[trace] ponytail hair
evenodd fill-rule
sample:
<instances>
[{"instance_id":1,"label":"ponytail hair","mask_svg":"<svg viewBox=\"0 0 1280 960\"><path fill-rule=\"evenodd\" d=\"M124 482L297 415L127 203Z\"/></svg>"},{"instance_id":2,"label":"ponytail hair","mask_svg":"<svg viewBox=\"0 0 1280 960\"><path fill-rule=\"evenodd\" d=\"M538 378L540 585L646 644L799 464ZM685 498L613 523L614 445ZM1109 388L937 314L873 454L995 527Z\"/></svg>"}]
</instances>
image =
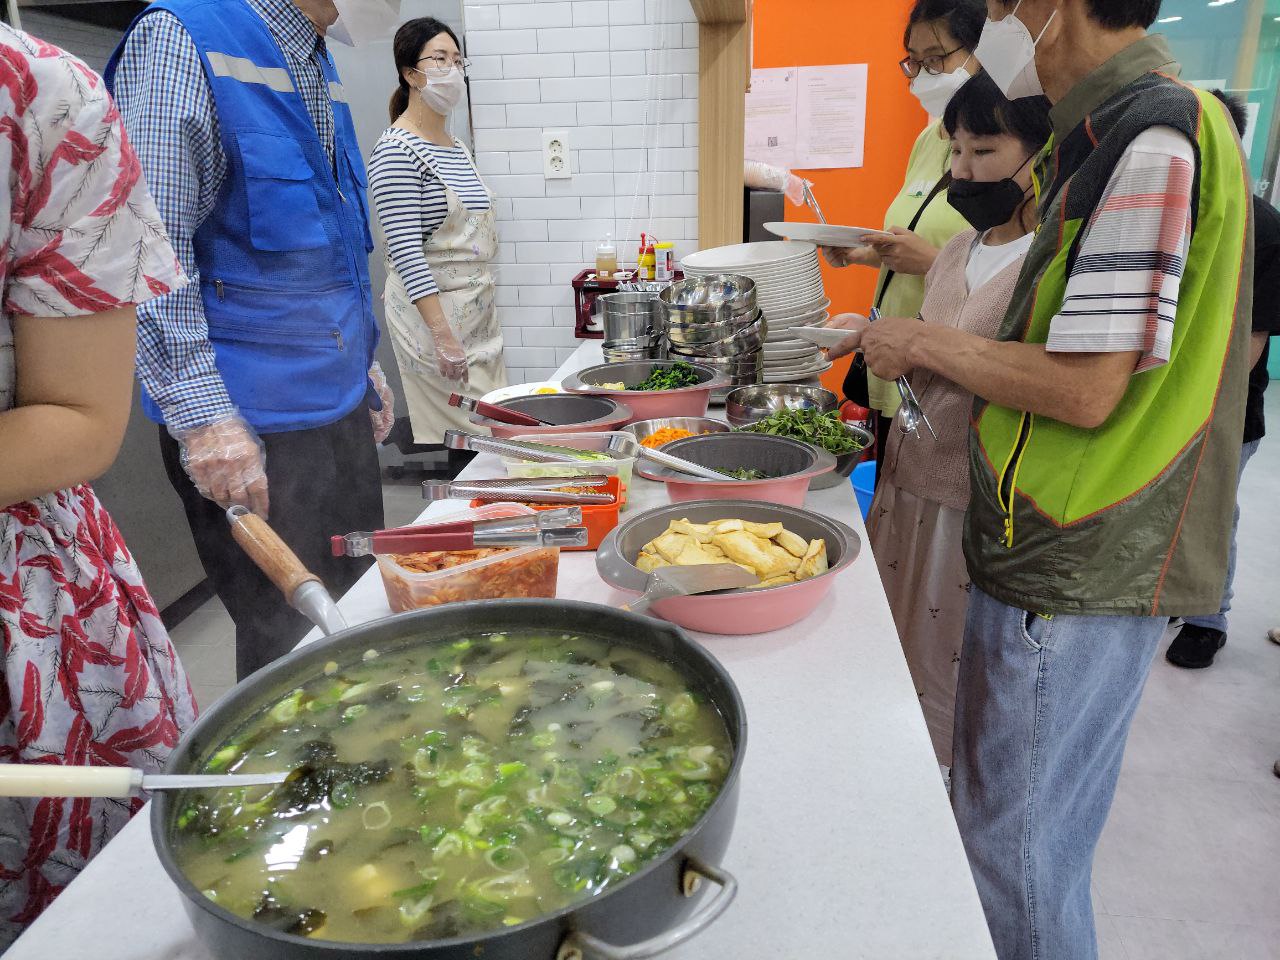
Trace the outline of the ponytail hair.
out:
<instances>
[{"instance_id":1,"label":"ponytail hair","mask_svg":"<svg viewBox=\"0 0 1280 960\"><path fill-rule=\"evenodd\" d=\"M413 90L405 78L405 70L417 69L424 47L433 39L443 33L449 35L461 52L462 46L456 34L447 24L433 17L411 19L399 27L393 40L393 50L398 86L391 96L389 104L390 119L393 124L408 108Z\"/></svg>"}]
</instances>

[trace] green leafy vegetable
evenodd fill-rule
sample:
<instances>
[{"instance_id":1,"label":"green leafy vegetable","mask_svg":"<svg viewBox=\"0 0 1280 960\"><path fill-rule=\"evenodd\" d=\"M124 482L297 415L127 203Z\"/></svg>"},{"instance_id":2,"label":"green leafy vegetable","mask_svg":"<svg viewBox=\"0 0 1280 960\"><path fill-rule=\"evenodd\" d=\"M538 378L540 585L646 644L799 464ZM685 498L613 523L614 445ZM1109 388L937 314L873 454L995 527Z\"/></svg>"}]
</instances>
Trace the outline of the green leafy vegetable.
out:
<instances>
[{"instance_id":1,"label":"green leafy vegetable","mask_svg":"<svg viewBox=\"0 0 1280 960\"><path fill-rule=\"evenodd\" d=\"M766 478L764 472L753 468L739 468L734 470L719 470L719 472L730 478L745 481L760 480Z\"/></svg>"},{"instance_id":2,"label":"green leafy vegetable","mask_svg":"<svg viewBox=\"0 0 1280 960\"><path fill-rule=\"evenodd\" d=\"M679 389L697 385L700 381L700 375L694 367L682 360L669 367L654 367L648 378L633 386L626 388L633 391L651 391Z\"/></svg>"},{"instance_id":3,"label":"green leafy vegetable","mask_svg":"<svg viewBox=\"0 0 1280 960\"><path fill-rule=\"evenodd\" d=\"M789 438L804 442L838 456L860 452L865 447L834 413L824 413L815 409L799 409L779 411L749 426L741 428L741 432L750 432Z\"/></svg>"}]
</instances>

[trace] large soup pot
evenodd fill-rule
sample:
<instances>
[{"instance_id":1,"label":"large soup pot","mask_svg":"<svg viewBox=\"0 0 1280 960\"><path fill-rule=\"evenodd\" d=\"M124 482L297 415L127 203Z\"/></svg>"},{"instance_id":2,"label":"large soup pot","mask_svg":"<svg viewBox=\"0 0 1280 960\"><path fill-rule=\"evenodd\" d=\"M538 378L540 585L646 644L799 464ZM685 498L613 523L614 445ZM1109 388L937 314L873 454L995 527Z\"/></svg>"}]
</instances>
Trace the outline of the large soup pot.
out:
<instances>
[{"instance_id":1,"label":"large soup pot","mask_svg":"<svg viewBox=\"0 0 1280 960\"><path fill-rule=\"evenodd\" d=\"M493 600L460 603L406 613L346 629L331 599L262 521L233 509L236 536L295 605L331 635L300 648L239 684L204 714L171 755L165 773L201 772L218 746L252 716L324 670L325 663L357 661L366 650L393 651L463 634L543 629L602 637L656 656L678 669L692 689L715 705L726 723L735 754L721 793L699 822L674 846L631 877L595 897L552 914L477 936L393 944L362 944L320 940L279 932L230 912L205 897L185 876L174 857L172 837L182 798L158 791L152 802L152 834L161 863L185 898L184 905L198 936L214 956L250 960L338 960L345 957L384 960L626 960L654 956L691 938L726 911L736 893L736 881L720 868L734 825L747 728L742 700L729 674L710 653L674 625L592 604L555 600ZM705 878L715 886L715 892L695 898Z\"/></svg>"}]
</instances>

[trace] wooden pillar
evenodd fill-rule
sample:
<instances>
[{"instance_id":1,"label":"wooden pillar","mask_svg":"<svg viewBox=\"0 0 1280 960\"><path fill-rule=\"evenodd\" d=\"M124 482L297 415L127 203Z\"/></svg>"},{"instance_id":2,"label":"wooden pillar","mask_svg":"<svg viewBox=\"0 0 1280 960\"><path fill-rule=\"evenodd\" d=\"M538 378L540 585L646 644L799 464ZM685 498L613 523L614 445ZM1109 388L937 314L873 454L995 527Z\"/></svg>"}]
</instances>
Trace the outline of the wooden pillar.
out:
<instances>
[{"instance_id":1,"label":"wooden pillar","mask_svg":"<svg viewBox=\"0 0 1280 960\"><path fill-rule=\"evenodd\" d=\"M745 98L750 77L751 52L750 47L751 27L747 0L693 0L693 7L700 21L699 110L699 223L700 247L707 248L741 242L743 210L743 174L745 147Z\"/></svg>"}]
</instances>

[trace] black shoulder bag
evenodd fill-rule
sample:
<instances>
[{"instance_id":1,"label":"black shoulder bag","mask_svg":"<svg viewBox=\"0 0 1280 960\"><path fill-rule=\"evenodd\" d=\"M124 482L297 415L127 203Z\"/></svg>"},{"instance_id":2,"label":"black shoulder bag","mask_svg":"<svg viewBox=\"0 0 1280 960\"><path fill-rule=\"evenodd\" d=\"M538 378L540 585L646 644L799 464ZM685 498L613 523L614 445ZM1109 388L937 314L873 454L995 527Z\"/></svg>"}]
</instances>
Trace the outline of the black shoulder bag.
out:
<instances>
[{"instance_id":1,"label":"black shoulder bag","mask_svg":"<svg viewBox=\"0 0 1280 960\"><path fill-rule=\"evenodd\" d=\"M846 399L859 406L869 407L869 386L867 376L867 369L863 355L859 352L855 356L843 383L842 390ZM907 229L914 232L928 207L937 196L946 190L952 182L952 175L947 171L935 185L922 203L909 225ZM888 287L896 275L896 271L888 270L881 282L874 301L875 308L879 311Z\"/></svg>"}]
</instances>

